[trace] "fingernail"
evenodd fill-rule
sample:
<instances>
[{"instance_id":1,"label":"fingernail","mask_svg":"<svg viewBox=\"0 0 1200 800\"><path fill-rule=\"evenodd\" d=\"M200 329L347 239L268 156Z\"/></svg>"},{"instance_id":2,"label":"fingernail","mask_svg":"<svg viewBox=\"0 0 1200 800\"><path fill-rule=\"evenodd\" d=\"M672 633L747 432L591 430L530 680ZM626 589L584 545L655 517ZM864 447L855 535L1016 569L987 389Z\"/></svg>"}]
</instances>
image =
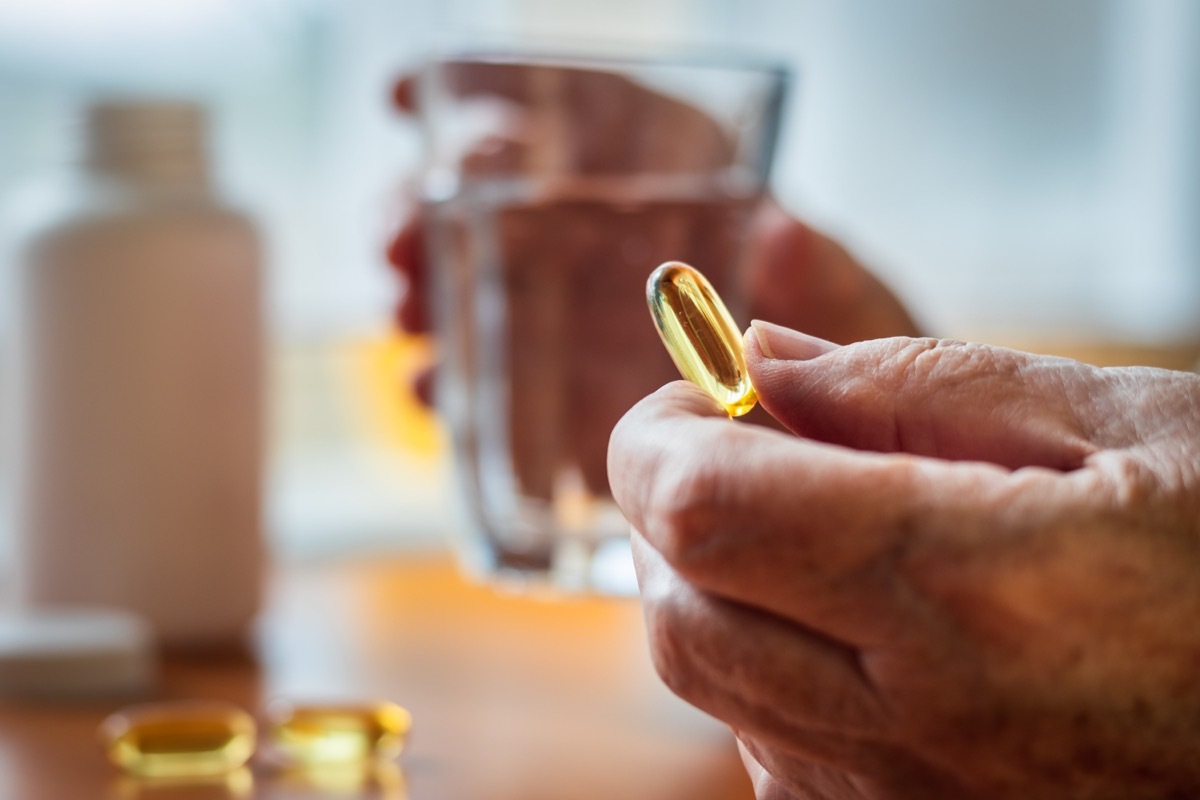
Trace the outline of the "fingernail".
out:
<instances>
[{"instance_id":1,"label":"fingernail","mask_svg":"<svg viewBox=\"0 0 1200 800\"><path fill-rule=\"evenodd\" d=\"M780 360L809 360L837 349L837 344L778 325L760 320L753 320L746 337L754 336L757 340L759 349L766 358Z\"/></svg>"}]
</instances>

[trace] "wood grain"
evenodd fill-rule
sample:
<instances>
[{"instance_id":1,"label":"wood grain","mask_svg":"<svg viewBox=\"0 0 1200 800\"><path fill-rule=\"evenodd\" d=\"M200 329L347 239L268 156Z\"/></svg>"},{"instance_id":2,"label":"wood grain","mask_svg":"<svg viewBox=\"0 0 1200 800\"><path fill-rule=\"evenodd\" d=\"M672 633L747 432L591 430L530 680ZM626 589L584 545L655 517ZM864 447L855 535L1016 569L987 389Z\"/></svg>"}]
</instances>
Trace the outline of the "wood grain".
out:
<instances>
[{"instance_id":1,"label":"wood grain","mask_svg":"<svg viewBox=\"0 0 1200 800\"><path fill-rule=\"evenodd\" d=\"M705 800L747 800L753 796L727 730L674 698L659 683L647 658L637 601L596 598L555 600L499 594L461 580L448 557L427 556L288 566L273 575L270 598L249 655L170 656L163 661L159 699L214 698L236 702L257 715L273 697L320 699L388 697L408 707L414 715L414 733L398 767L365 772L282 770L259 754L248 771L221 783L150 783L122 777L105 762L94 732L102 718L122 704L113 702L81 706L0 706L0 798L19 800L129 799L204 800L219 798L379 798L383 800Z\"/></svg>"}]
</instances>

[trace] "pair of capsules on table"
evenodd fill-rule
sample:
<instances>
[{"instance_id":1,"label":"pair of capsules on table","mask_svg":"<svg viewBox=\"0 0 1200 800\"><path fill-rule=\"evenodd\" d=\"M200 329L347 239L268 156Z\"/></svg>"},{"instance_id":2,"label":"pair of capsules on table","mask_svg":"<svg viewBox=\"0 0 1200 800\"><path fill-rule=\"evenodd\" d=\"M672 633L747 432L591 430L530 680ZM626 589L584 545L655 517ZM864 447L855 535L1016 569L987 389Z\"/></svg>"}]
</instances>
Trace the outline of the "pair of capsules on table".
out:
<instances>
[{"instance_id":1,"label":"pair of capsules on table","mask_svg":"<svg viewBox=\"0 0 1200 800\"><path fill-rule=\"evenodd\" d=\"M128 773L150 777L181 777L217 775L243 767L258 747L256 720L232 704L197 701L136 706L111 715L101 726L101 735L109 760ZM666 262L651 274L646 289L653 321L667 349L682 375L708 392L733 416L742 416L758 402L748 375L739 331L725 305L702 274L682 262ZM304 764L351 763L393 758L401 752L411 725L411 714L392 702L355 705L311 705L275 704L269 711L274 751L286 762Z\"/></svg>"},{"instance_id":2,"label":"pair of capsules on table","mask_svg":"<svg viewBox=\"0 0 1200 800\"><path fill-rule=\"evenodd\" d=\"M709 282L701 273L684 263L675 261L664 263L654 270L647 281L647 298L654 323L670 356L683 376L706 391L734 418L747 413L756 405L757 398L746 367L741 335L728 310Z\"/></svg>"},{"instance_id":3,"label":"pair of capsules on table","mask_svg":"<svg viewBox=\"0 0 1200 800\"><path fill-rule=\"evenodd\" d=\"M100 737L110 762L129 774L152 778L190 778L225 774L245 766L259 745L256 719L234 704L211 701L183 701L135 706L114 713L101 724ZM309 704L275 703L268 709L271 755L281 763L295 765L364 764L396 757L402 750L412 723L408 710L387 701L356 704Z\"/></svg>"}]
</instances>

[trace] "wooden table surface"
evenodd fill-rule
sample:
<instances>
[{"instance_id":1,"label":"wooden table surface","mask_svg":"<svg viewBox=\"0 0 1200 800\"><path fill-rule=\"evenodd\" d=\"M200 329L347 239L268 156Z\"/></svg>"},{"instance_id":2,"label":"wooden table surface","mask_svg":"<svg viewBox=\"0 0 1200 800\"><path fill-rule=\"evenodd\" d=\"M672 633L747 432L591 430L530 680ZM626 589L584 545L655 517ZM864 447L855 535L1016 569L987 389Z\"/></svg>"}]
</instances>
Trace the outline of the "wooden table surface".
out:
<instances>
[{"instance_id":1,"label":"wooden table surface","mask_svg":"<svg viewBox=\"0 0 1200 800\"><path fill-rule=\"evenodd\" d=\"M499 594L461 579L447 556L425 555L289 566L274 574L252 657L167 658L156 698L213 698L236 702L257 715L272 698L388 697L404 705L414 714L413 736L396 769L385 767L370 773L281 771L260 759L228 781L193 784L143 782L120 776L104 759L95 735L100 720L120 704L52 707L0 704L0 798L7 800L278 798L373 798L406 800L736 800L753 797L728 730L675 699L658 681L648 660L640 611L635 599L550 599Z\"/></svg>"}]
</instances>

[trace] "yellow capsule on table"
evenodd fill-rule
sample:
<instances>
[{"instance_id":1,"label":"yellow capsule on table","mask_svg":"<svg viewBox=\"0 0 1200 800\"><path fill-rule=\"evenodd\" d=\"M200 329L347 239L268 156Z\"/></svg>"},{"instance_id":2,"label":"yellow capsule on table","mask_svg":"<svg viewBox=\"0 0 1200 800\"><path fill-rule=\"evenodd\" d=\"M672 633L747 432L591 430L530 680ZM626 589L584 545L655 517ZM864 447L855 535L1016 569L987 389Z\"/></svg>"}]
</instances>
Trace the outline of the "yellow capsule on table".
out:
<instances>
[{"instance_id":1,"label":"yellow capsule on table","mask_svg":"<svg viewBox=\"0 0 1200 800\"><path fill-rule=\"evenodd\" d=\"M252 717L236 705L212 701L184 701L148 704L129 707L110 716L101 724L100 735L110 761L126 772L143 777L200 777L224 774L245 765L255 749L256 726Z\"/></svg>"},{"instance_id":2,"label":"yellow capsule on table","mask_svg":"<svg viewBox=\"0 0 1200 800\"><path fill-rule=\"evenodd\" d=\"M655 269L648 279L647 298L654 323L667 350L683 377L699 386L715 398L732 417L741 416L753 408L758 400L747 371L740 332L723 302L706 278L697 270L681 262L667 262Z\"/></svg>"},{"instance_id":3,"label":"yellow capsule on table","mask_svg":"<svg viewBox=\"0 0 1200 800\"><path fill-rule=\"evenodd\" d=\"M393 758L401 752L412 723L411 713L393 702L382 701L373 703L319 704L299 704L279 703L272 706L270 713L275 746L290 760L304 764L351 762Z\"/></svg>"}]
</instances>

